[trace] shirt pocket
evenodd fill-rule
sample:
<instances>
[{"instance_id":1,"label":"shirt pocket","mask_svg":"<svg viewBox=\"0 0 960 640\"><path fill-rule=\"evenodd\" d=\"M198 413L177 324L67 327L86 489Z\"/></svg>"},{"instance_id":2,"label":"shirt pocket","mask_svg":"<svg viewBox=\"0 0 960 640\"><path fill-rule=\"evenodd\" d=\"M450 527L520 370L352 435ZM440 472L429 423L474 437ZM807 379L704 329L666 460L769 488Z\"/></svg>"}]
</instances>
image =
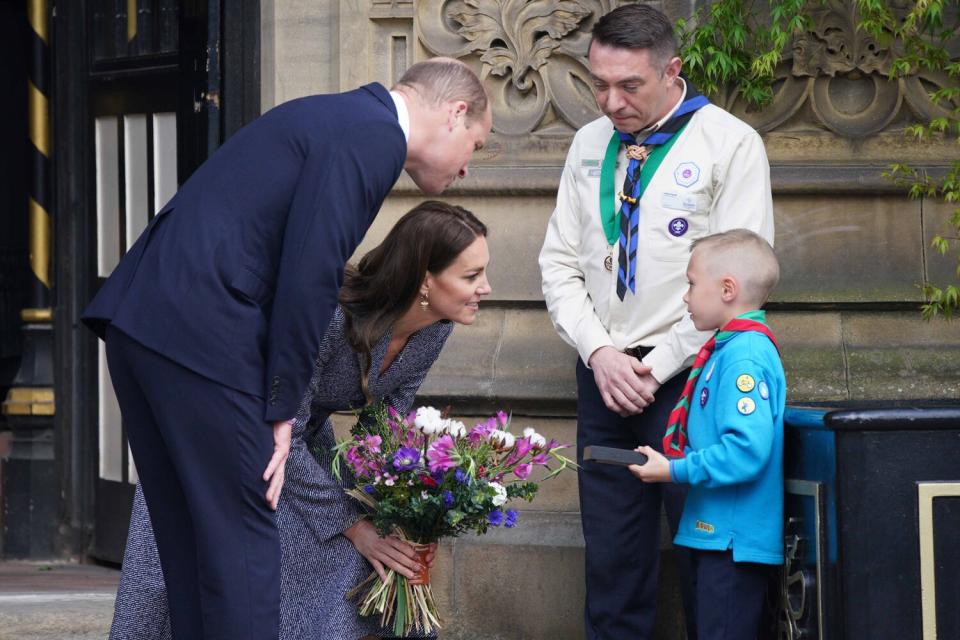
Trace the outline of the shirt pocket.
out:
<instances>
[{"instance_id":1,"label":"shirt pocket","mask_svg":"<svg viewBox=\"0 0 960 640\"><path fill-rule=\"evenodd\" d=\"M649 256L655 261L685 263L689 260L690 248L693 241L708 234L710 199L709 194L702 191L693 191L670 185L651 194L652 198L646 210L641 212L648 241Z\"/></svg>"}]
</instances>

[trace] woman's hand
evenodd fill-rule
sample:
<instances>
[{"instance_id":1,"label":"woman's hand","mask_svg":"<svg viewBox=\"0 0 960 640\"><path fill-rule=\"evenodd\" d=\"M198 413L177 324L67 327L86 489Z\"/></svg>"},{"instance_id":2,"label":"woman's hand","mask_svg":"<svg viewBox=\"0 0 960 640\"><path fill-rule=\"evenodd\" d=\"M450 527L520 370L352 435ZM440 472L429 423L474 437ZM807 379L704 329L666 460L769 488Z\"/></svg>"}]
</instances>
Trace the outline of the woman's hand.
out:
<instances>
[{"instance_id":1,"label":"woman's hand","mask_svg":"<svg viewBox=\"0 0 960 640\"><path fill-rule=\"evenodd\" d=\"M648 446L640 446L634 450L647 456L648 460L644 465L629 465L630 472L635 476L645 482L669 482L671 481L669 460L657 451Z\"/></svg>"},{"instance_id":2,"label":"woman's hand","mask_svg":"<svg viewBox=\"0 0 960 640\"><path fill-rule=\"evenodd\" d=\"M413 546L393 536L381 537L374 526L366 520L359 520L343 533L348 538L360 554L369 561L382 580L387 581L387 569L391 569L407 578L413 578L420 568L420 564ZM428 558L428 563L432 564L432 556ZM434 553L437 546L433 545Z\"/></svg>"}]
</instances>

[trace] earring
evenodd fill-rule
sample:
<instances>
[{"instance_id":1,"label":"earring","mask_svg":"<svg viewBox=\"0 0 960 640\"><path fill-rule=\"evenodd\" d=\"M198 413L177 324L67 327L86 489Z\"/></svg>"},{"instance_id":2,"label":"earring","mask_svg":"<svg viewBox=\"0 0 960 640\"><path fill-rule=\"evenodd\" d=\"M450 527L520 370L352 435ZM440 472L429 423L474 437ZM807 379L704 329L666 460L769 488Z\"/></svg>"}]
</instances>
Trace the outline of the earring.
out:
<instances>
[{"instance_id":1,"label":"earring","mask_svg":"<svg viewBox=\"0 0 960 640\"><path fill-rule=\"evenodd\" d=\"M426 292L421 292L421 299L419 303L423 311L427 310L429 306L428 293Z\"/></svg>"}]
</instances>

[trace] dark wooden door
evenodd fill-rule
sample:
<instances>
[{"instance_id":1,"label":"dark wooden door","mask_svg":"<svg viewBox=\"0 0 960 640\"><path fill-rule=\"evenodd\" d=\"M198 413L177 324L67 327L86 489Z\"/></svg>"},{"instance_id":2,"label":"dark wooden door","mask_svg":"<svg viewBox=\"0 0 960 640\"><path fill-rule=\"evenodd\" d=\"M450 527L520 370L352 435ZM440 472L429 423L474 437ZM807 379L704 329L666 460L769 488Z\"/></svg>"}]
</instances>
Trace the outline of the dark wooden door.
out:
<instances>
[{"instance_id":1,"label":"dark wooden door","mask_svg":"<svg viewBox=\"0 0 960 640\"><path fill-rule=\"evenodd\" d=\"M101 284L152 218L205 156L206 145L197 143L197 115L202 115L205 96L207 64L203 57L207 45L206 12L176 0L93 0L87 10L90 60L89 89L90 164L92 217L95 221L95 247L91 247L96 281ZM97 342L96 397L89 399L97 406L96 467L92 556L111 561L121 560L137 474L107 369L103 342Z\"/></svg>"}]
</instances>

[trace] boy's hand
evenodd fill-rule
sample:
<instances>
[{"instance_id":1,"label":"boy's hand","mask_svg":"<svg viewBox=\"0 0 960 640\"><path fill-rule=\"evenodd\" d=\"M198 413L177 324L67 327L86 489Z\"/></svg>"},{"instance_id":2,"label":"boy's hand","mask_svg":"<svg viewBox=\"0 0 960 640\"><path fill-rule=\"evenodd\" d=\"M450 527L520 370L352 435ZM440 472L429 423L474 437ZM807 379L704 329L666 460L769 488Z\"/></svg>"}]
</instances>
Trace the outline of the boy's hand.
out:
<instances>
[{"instance_id":1,"label":"boy's hand","mask_svg":"<svg viewBox=\"0 0 960 640\"><path fill-rule=\"evenodd\" d=\"M669 460L651 447L647 446L640 446L634 450L647 456L648 460L646 464L642 465L629 465L630 472L635 476L645 482L671 482Z\"/></svg>"}]
</instances>

